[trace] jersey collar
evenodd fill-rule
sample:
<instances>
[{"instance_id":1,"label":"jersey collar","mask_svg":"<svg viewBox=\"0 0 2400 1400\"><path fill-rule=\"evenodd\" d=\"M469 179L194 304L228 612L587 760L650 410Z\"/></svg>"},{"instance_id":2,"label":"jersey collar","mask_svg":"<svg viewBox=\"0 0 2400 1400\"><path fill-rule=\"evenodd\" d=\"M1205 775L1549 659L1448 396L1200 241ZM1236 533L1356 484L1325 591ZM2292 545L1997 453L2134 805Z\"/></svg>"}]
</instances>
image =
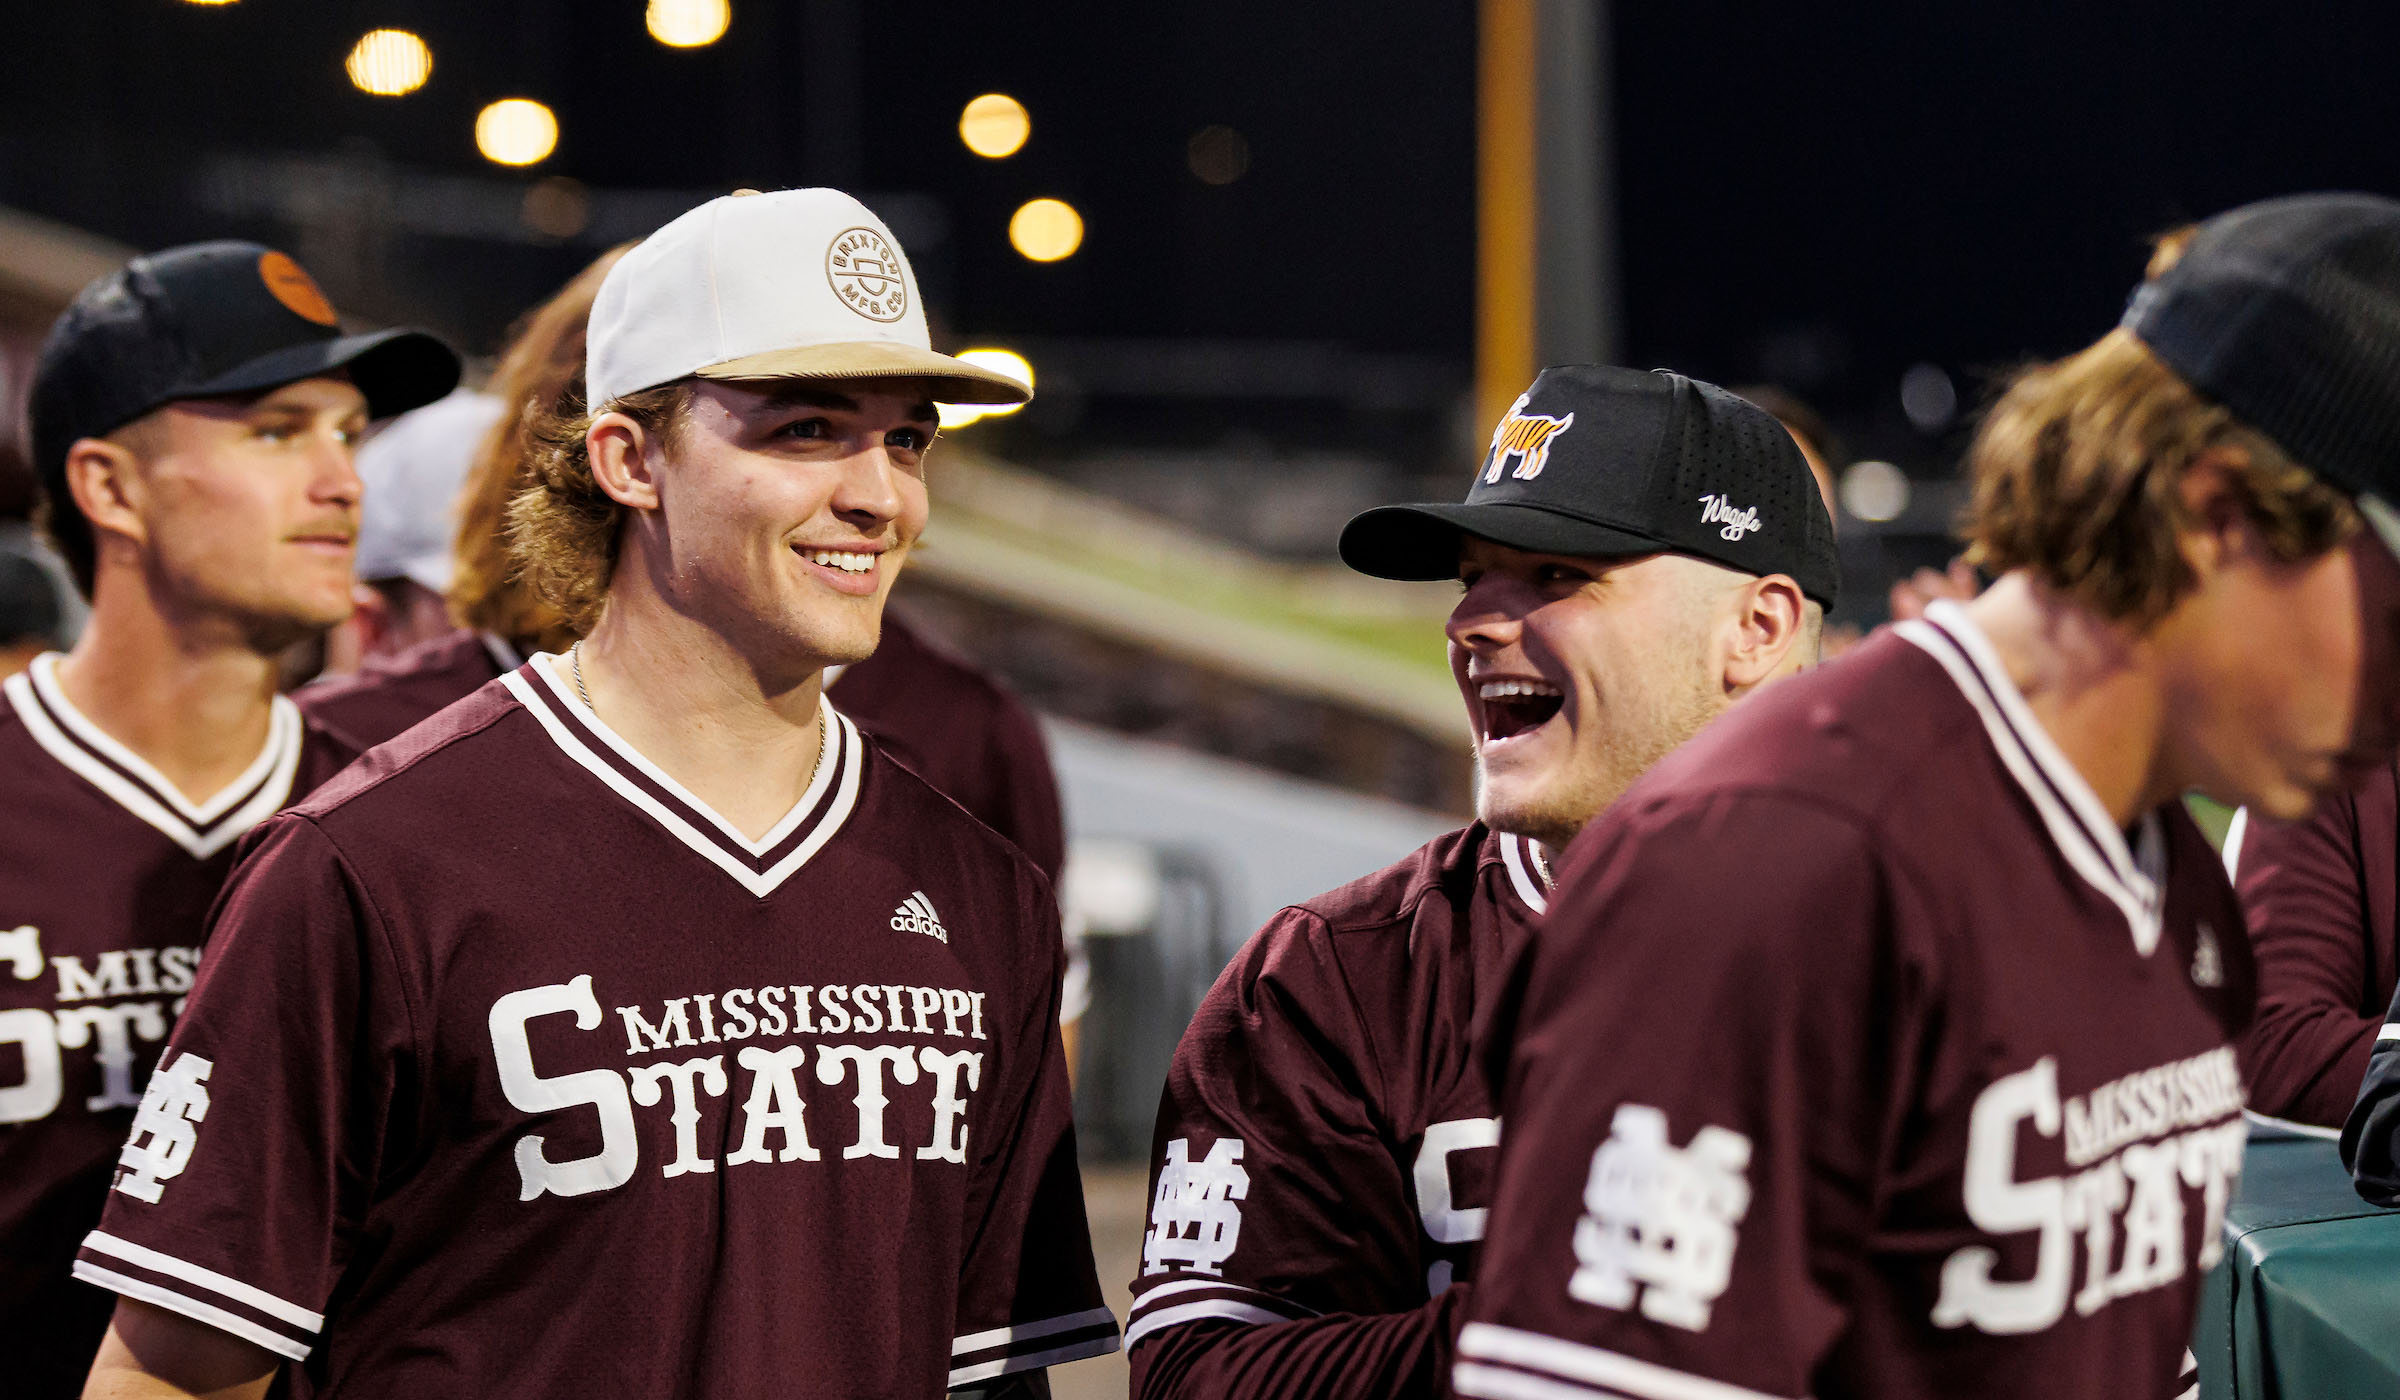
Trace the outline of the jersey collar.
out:
<instances>
[{"instance_id":1,"label":"jersey collar","mask_svg":"<svg viewBox=\"0 0 2400 1400\"><path fill-rule=\"evenodd\" d=\"M557 672L555 655L544 653L500 680L565 754L677 840L716 866L755 896L765 898L797 871L837 833L856 805L863 767L863 744L856 726L820 697L822 747L812 782L785 816L755 842L651 762L578 700Z\"/></svg>"},{"instance_id":2,"label":"jersey collar","mask_svg":"<svg viewBox=\"0 0 2400 1400\"><path fill-rule=\"evenodd\" d=\"M129 813L161 833L195 859L207 859L231 844L257 823L281 808L290 796L302 753L304 725L296 706L280 695L271 698L268 736L258 756L225 788L202 802L193 803L155 767L99 727L68 701L56 677L60 654L52 652L36 657L27 670L8 679L0 689L35 742L49 755Z\"/></svg>"},{"instance_id":3,"label":"jersey collar","mask_svg":"<svg viewBox=\"0 0 2400 1400\"><path fill-rule=\"evenodd\" d=\"M1546 914L1550 885L1547 875L1527 840L1513 833L1498 833L1498 843L1510 885L1523 904L1536 916Z\"/></svg>"},{"instance_id":4,"label":"jersey collar","mask_svg":"<svg viewBox=\"0 0 2400 1400\"><path fill-rule=\"evenodd\" d=\"M2007 675L1996 650L1963 608L1945 599L1929 606L1922 620L1898 623L1894 630L1939 662L1981 719L1992 744L2009 772L2034 806L2058 851L2080 875L2125 914L2137 954L2147 957L2158 944L2163 926L2164 835L2156 813L2144 813L2131 846L2093 790L2039 723L2022 694Z\"/></svg>"}]
</instances>

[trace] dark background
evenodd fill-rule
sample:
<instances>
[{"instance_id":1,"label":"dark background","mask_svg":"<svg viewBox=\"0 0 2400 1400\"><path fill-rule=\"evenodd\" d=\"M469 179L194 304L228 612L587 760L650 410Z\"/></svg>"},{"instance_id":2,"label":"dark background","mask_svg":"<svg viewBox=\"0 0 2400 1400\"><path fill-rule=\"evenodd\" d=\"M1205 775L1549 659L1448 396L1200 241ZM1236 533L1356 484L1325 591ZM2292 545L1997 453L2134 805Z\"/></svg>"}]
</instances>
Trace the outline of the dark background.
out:
<instances>
[{"instance_id":1,"label":"dark background","mask_svg":"<svg viewBox=\"0 0 2400 1400\"><path fill-rule=\"evenodd\" d=\"M294 243L349 310L423 321L487 352L512 316L652 213L737 185L844 184L891 205L947 331L1017 343L1189 340L1298 343L1317 356L1363 356L1423 412L1228 395L1221 403L1059 402L1008 430L1015 454L1035 461L1098 441L1219 442L1234 418L1282 448L1362 442L1407 473L1446 469L1481 428L1458 420L1470 369L1474 252L1474 5L1343 0L999 4L735 0L732 30L712 48L672 52L647 38L640 0L250 0L208 8L162 0L9 4L9 80L0 86L0 200L146 247L232 231ZM1609 43L1626 358L1729 382L1776 379L1816 400L1853 443L1925 474L1946 471L1959 432L1912 430L1898 411L1898 375L1918 361L1947 368L1971 405L1989 371L2082 344L2107 326L2139 271L2146 234L2247 198L2310 187L2400 191L2400 8L2387 3L1739 3L1616 4ZM556 175L629 196L578 241L400 228L299 233L289 207L312 187L338 213L360 177L408 211L445 177L482 221L517 188ZM471 120L483 102L517 94L549 102L564 129L556 154L530 172L502 171L475 154ZM436 55L431 84L406 99L371 99L348 86L340 62L356 35L379 25L415 29ZM1070 199L1089 224L1084 250L1061 265L1032 265L1007 248L1007 214L1035 194ZM972 157L954 134L960 105L987 89L1016 94L1033 112L1032 142L1006 162ZM1212 122L1237 127L1253 152L1247 176L1213 188L1185 168L1185 140Z\"/></svg>"}]
</instances>

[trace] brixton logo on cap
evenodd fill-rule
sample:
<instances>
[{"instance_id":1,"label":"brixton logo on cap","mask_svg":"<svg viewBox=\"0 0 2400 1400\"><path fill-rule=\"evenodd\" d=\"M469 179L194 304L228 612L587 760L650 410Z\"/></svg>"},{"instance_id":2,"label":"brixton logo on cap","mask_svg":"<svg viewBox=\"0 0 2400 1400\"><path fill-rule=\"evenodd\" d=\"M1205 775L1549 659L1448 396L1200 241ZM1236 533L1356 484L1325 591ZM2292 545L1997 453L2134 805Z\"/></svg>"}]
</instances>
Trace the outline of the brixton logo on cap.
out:
<instances>
[{"instance_id":1,"label":"brixton logo on cap","mask_svg":"<svg viewBox=\"0 0 2400 1400\"><path fill-rule=\"evenodd\" d=\"M827 253L827 275L834 291L855 313L879 322L897 321L906 313L908 302L907 287L900 255L877 230L855 226L836 236Z\"/></svg>"},{"instance_id":2,"label":"brixton logo on cap","mask_svg":"<svg viewBox=\"0 0 2400 1400\"><path fill-rule=\"evenodd\" d=\"M258 271L263 283L278 302L296 314L314 323L330 327L338 325L338 318L332 305L305 271L285 253L269 250L259 258Z\"/></svg>"}]
</instances>

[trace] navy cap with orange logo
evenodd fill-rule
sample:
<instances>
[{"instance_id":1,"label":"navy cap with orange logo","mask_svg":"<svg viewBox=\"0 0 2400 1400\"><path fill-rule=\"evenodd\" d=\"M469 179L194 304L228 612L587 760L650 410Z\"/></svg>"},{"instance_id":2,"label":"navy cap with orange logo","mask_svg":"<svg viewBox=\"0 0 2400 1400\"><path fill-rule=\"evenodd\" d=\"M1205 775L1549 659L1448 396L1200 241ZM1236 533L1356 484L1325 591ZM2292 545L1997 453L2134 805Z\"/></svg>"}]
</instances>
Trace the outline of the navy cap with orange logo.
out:
<instances>
[{"instance_id":1,"label":"navy cap with orange logo","mask_svg":"<svg viewBox=\"0 0 2400 1400\"><path fill-rule=\"evenodd\" d=\"M217 240L141 256L87 286L55 322L40 354L28 401L37 467L54 501L62 497L66 453L77 439L105 435L172 401L259 393L304 379L343 372L367 398L370 415L381 419L447 395L460 376L459 358L445 343L422 331L401 328L344 336L333 306L291 257L255 243Z\"/></svg>"},{"instance_id":2,"label":"navy cap with orange logo","mask_svg":"<svg viewBox=\"0 0 2400 1400\"><path fill-rule=\"evenodd\" d=\"M1833 528L1811 470L1789 433L1773 415L1716 386L1667 371L1587 365L1546 368L1500 423L1463 503L1378 506L1350 520L1340 538L1340 557L1358 572L1399 580L1457 578L1461 536L1470 535L1531 552L1594 558L1619 558L1667 552L1696 556L1753 575L1786 574L1811 598L1830 609L1840 577Z\"/></svg>"}]
</instances>

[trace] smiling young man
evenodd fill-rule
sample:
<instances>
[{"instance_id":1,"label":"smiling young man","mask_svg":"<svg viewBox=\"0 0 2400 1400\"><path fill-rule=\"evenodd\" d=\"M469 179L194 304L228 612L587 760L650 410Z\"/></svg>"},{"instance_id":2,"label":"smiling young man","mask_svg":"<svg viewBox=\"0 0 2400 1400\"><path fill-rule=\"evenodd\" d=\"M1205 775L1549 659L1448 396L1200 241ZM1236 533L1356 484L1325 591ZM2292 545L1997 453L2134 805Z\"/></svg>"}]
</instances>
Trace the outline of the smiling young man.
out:
<instances>
[{"instance_id":1,"label":"smiling young man","mask_svg":"<svg viewBox=\"0 0 2400 1400\"><path fill-rule=\"evenodd\" d=\"M2191 789L2287 818L2384 761L2393 750L2400 606L2400 203L2327 194L2253 204L2209 220L2097 344L2019 375L1984 423L1971 456L1973 560L2000 578L1971 604L1938 603L1823 670L1750 703L1661 764L1576 842L1537 949L1512 973L1504 1143L1483 1279L1458 1342L1460 1395L1688 1398L2169 1396L2244 1151L2243 1085L2232 1041L2251 1012L2252 960L2225 872L2179 801Z\"/></svg>"},{"instance_id":2,"label":"smiling young man","mask_svg":"<svg viewBox=\"0 0 2400 1400\"><path fill-rule=\"evenodd\" d=\"M77 1273L125 1295L87 1394L260 1396L287 1359L322 1396L921 1396L949 1390L1042 1393L1041 1368L1115 1347L1092 1273L1056 1026L1061 941L1049 887L1027 859L863 739L821 696L822 670L873 650L885 595L927 518L922 462L936 430L933 400L1021 402L1025 386L930 351L914 278L881 222L848 195L812 190L716 199L657 231L609 272L591 317L588 414L547 433L539 480L512 507L520 560L587 638L564 655L543 654L378 751L261 834L220 904L207 962Z\"/></svg>"},{"instance_id":3,"label":"smiling young man","mask_svg":"<svg viewBox=\"0 0 2400 1400\"><path fill-rule=\"evenodd\" d=\"M458 363L440 343L412 331L343 337L323 296L290 258L254 244L223 241L147 254L86 288L52 328L31 387L32 442L44 486L47 528L92 603L90 621L69 655L45 654L0 687L0 1335L10 1338L10 1395L74 1395L107 1322L110 1298L68 1277L79 1238L96 1222L144 1083L192 982L205 916L231 865L233 844L254 823L327 779L353 755L276 696L278 654L347 614L360 488L351 447L368 418L412 407L447 390Z\"/></svg>"},{"instance_id":4,"label":"smiling young man","mask_svg":"<svg viewBox=\"0 0 2400 1400\"><path fill-rule=\"evenodd\" d=\"M1446 629L1476 748L1478 821L1355 883L1285 911L1251 939L1213 988L1178 1046L1157 1125L1152 1214L1127 1333L1136 1397L1406 1397L1440 1395L1484 1222L1497 1124L1490 1086L1469 1044L1548 897L1547 850L1562 847L1649 766L1746 693L1810 664L1837 574L1831 525L1803 454L1774 417L1725 391L1669 373L1586 366L1547 369L1499 426L1464 503L1381 507L1350 522L1340 546L1351 567L1382 578L1460 580L1463 592Z\"/></svg>"}]
</instances>

